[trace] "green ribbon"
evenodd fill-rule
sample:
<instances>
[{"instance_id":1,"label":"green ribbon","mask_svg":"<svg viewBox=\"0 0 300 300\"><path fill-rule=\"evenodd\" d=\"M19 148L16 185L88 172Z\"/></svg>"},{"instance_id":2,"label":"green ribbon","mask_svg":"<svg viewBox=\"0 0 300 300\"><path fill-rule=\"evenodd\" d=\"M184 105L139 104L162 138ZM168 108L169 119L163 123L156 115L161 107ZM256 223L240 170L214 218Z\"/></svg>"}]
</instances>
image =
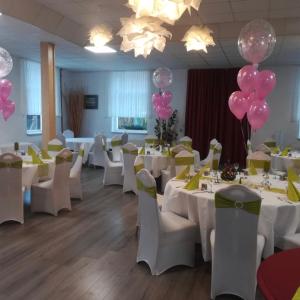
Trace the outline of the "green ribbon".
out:
<instances>
[{"instance_id":1,"label":"green ribbon","mask_svg":"<svg viewBox=\"0 0 300 300\"><path fill-rule=\"evenodd\" d=\"M111 142L111 146L114 147L121 146L122 144L122 140L112 140Z\"/></svg>"},{"instance_id":2,"label":"green ribbon","mask_svg":"<svg viewBox=\"0 0 300 300\"><path fill-rule=\"evenodd\" d=\"M265 145L270 148L275 148L277 146L275 141L268 141L264 142L264 144Z\"/></svg>"},{"instance_id":3,"label":"green ribbon","mask_svg":"<svg viewBox=\"0 0 300 300\"><path fill-rule=\"evenodd\" d=\"M21 169L22 167L22 160L18 161L12 162L0 162L0 169L4 168L8 168Z\"/></svg>"},{"instance_id":4,"label":"green ribbon","mask_svg":"<svg viewBox=\"0 0 300 300\"><path fill-rule=\"evenodd\" d=\"M138 155L138 149L131 150L127 150L129 149L123 147L122 149L124 154Z\"/></svg>"},{"instance_id":5,"label":"green ribbon","mask_svg":"<svg viewBox=\"0 0 300 300\"><path fill-rule=\"evenodd\" d=\"M179 166L186 165L193 165L194 163L194 157L175 157L175 165Z\"/></svg>"},{"instance_id":6,"label":"green ribbon","mask_svg":"<svg viewBox=\"0 0 300 300\"><path fill-rule=\"evenodd\" d=\"M157 144L158 143L158 139L152 138L146 138L145 141L145 143L150 144Z\"/></svg>"},{"instance_id":7,"label":"green ribbon","mask_svg":"<svg viewBox=\"0 0 300 300\"><path fill-rule=\"evenodd\" d=\"M136 175L141 169L145 168L144 167L144 164L142 163L140 164L134 165L134 170Z\"/></svg>"},{"instance_id":8,"label":"green ribbon","mask_svg":"<svg viewBox=\"0 0 300 300\"><path fill-rule=\"evenodd\" d=\"M171 149L171 156L174 157L180 152L181 151L182 151L181 149L178 153L178 150L177 152L173 150L175 149ZM188 152L192 153L192 149L191 148L187 148L186 145L184 150L188 151Z\"/></svg>"},{"instance_id":9,"label":"green ribbon","mask_svg":"<svg viewBox=\"0 0 300 300\"><path fill-rule=\"evenodd\" d=\"M229 199L217 192L215 195L215 207L218 208L234 208L241 209L251 214L259 215L261 206L261 201L256 200L252 201L245 202L235 201L231 199Z\"/></svg>"},{"instance_id":10,"label":"green ribbon","mask_svg":"<svg viewBox=\"0 0 300 300\"><path fill-rule=\"evenodd\" d=\"M180 141L180 145L181 144L190 148L192 148L192 141L186 141L182 140L184 141Z\"/></svg>"},{"instance_id":11,"label":"green ribbon","mask_svg":"<svg viewBox=\"0 0 300 300\"><path fill-rule=\"evenodd\" d=\"M80 149L79 152L79 156L83 157L84 155L84 149Z\"/></svg>"},{"instance_id":12,"label":"green ribbon","mask_svg":"<svg viewBox=\"0 0 300 300\"><path fill-rule=\"evenodd\" d=\"M48 154L47 150L43 149L42 148L41 153L42 159L51 159L51 156Z\"/></svg>"},{"instance_id":13,"label":"green ribbon","mask_svg":"<svg viewBox=\"0 0 300 300\"><path fill-rule=\"evenodd\" d=\"M156 187L146 187L138 178L137 180L137 188L139 191L143 191L150 195L152 198L156 199L156 193L157 195Z\"/></svg>"},{"instance_id":14,"label":"green ribbon","mask_svg":"<svg viewBox=\"0 0 300 300\"><path fill-rule=\"evenodd\" d=\"M63 146L61 145L53 145L49 144L48 147L48 151L57 152L61 151L63 148Z\"/></svg>"},{"instance_id":15,"label":"green ribbon","mask_svg":"<svg viewBox=\"0 0 300 300\"><path fill-rule=\"evenodd\" d=\"M66 157L56 156L55 160L56 158L56 164L61 164L65 162L72 162L72 155L70 155Z\"/></svg>"}]
</instances>

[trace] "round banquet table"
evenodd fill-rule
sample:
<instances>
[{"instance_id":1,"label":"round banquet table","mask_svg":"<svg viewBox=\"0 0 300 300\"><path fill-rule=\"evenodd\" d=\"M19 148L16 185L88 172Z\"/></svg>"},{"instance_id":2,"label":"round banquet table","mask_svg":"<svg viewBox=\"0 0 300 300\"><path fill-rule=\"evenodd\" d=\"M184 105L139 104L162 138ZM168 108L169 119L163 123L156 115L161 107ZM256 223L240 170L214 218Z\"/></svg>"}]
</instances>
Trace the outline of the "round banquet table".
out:
<instances>
[{"instance_id":1,"label":"round banquet table","mask_svg":"<svg viewBox=\"0 0 300 300\"><path fill-rule=\"evenodd\" d=\"M214 193L220 189L230 186L230 183L223 182L216 184L207 179L200 180L200 184L205 182L208 186L208 191L202 191L199 189L190 191L183 188L186 183L182 180L171 179L167 184L165 189L163 207L161 208L165 211L170 211L188 219L199 225L199 240L201 243L203 259L208 262L211 258L210 237L211 230L215 228L215 216ZM276 243L279 237L297 232L300 228L300 202L294 203L288 200L286 195L281 194L268 191L262 191L262 203L258 226L258 230L266 239L263 256L265 258L273 254ZM255 176L250 176L242 182L248 185L260 183L263 179L260 174ZM271 186L285 189L288 183L270 178ZM213 189L211 194L210 185Z\"/></svg>"},{"instance_id":2,"label":"round banquet table","mask_svg":"<svg viewBox=\"0 0 300 300\"><path fill-rule=\"evenodd\" d=\"M300 153L296 151L292 151L294 152L291 152L291 156L281 156L278 154L272 154L271 157L271 163L272 169L286 172L290 166L291 168L295 163L296 159L297 160L299 161L299 168L300 166Z\"/></svg>"},{"instance_id":3,"label":"round banquet table","mask_svg":"<svg viewBox=\"0 0 300 300\"><path fill-rule=\"evenodd\" d=\"M300 248L284 251L271 256L262 263L259 268L257 275L258 285L262 293L267 300L291 300L300 286Z\"/></svg>"}]
</instances>

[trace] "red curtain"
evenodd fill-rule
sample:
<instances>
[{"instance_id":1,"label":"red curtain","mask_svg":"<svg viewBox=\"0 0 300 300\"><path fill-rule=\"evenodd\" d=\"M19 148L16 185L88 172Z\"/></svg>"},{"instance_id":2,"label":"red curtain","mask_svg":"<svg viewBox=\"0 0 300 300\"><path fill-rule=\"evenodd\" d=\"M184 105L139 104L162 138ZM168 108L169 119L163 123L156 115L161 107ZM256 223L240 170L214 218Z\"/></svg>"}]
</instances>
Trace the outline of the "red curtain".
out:
<instances>
[{"instance_id":1,"label":"red curtain","mask_svg":"<svg viewBox=\"0 0 300 300\"><path fill-rule=\"evenodd\" d=\"M233 116L228 107L228 98L232 92L239 89L236 81L238 69L212 69L210 70L189 70L188 74L187 97L187 102L185 124L185 134L193 139L193 147L200 151L201 160L205 158L209 150L209 143L211 139L216 138L222 145L221 165L227 162L233 163L238 162L241 167L245 167L246 149L246 143L250 132L248 123L245 117L242 123Z\"/></svg>"}]
</instances>

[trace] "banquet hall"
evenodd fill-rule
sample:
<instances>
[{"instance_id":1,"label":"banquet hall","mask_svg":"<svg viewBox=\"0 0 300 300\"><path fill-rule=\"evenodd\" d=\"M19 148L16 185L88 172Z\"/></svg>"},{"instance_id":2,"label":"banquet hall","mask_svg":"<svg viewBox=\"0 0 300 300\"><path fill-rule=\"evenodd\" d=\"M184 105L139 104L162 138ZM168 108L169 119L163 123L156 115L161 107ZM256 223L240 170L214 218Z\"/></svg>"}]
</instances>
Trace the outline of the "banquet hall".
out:
<instances>
[{"instance_id":1,"label":"banquet hall","mask_svg":"<svg viewBox=\"0 0 300 300\"><path fill-rule=\"evenodd\" d=\"M193 299L300 300L300 4L300 0L0 0L0 300L92 300Z\"/></svg>"}]
</instances>

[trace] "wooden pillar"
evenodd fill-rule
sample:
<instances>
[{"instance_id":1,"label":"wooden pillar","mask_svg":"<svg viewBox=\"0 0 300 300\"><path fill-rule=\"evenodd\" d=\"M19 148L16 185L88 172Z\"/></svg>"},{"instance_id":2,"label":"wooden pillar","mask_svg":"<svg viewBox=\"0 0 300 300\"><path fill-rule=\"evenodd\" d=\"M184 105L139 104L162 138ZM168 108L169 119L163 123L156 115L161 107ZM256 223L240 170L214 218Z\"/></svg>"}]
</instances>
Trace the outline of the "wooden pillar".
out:
<instances>
[{"instance_id":1,"label":"wooden pillar","mask_svg":"<svg viewBox=\"0 0 300 300\"><path fill-rule=\"evenodd\" d=\"M41 76L42 116L42 144L43 148L46 148L49 140L53 139L56 135L56 120L55 97L55 45L51 43L41 42L40 46L41 58Z\"/></svg>"}]
</instances>

